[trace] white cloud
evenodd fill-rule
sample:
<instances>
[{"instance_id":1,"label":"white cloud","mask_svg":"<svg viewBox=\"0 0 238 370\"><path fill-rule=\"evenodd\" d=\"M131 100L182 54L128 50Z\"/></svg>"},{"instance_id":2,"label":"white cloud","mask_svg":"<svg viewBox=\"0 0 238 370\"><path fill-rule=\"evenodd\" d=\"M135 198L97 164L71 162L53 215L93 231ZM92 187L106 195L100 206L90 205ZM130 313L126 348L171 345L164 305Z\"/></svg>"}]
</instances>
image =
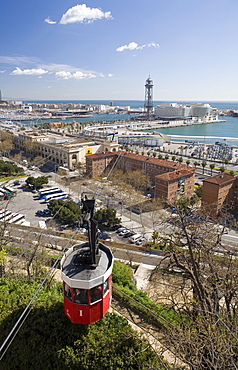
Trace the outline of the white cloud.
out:
<instances>
[{"instance_id":1,"label":"white cloud","mask_svg":"<svg viewBox=\"0 0 238 370\"><path fill-rule=\"evenodd\" d=\"M159 48L159 44L152 42L148 44L147 47L152 47Z\"/></svg>"},{"instance_id":2,"label":"white cloud","mask_svg":"<svg viewBox=\"0 0 238 370\"><path fill-rule=\"evenodd\" d=\"M124 45L117 48L116 51L121 52L125 50L140 50L146 47L155 47L155 48L159 47L159 44L157 44L153 42L139 46L136 42L131 42L127 45Z\"/></svg>"},{"instance_id":3,"label":"white cloud","mask_svg":"<svg viewBox=\"0 0 238 370\"><path fill-rule=\"evenodd\" d=\"M23 70L18 67L16 67L16 68L12 73L11 71L11 75L39 75L37 76L48 73L48 71L41 69L43 68L31 69L27 69Z\"/></svg>"},{"instance_id":4,"label":"white cloud","mask_svg":"<svg viewBox=\"0 0 238 370\"><path fill-rule=\"evenodd\" d=\"M83 79L96 77L96 75L91 73L87 73L80 71L72 72L74 73L67 71L60 71L55 73L56 78L63 79Z\"/></svg>"},{"instance_id":5,"label":"white cloud","mask_svg":"<svg viewBox=\"0 0 238 370\"><path fill-rule=\"evenodd\" d=\"M61 71L57 72L56 71L55 76L58 78L67 79L71 78L72 75L71 72Z\"/></svg>"},{"instance_id":6,"label":"white cloud","mask_svg":"<svg viewBox=\"0 0 238 370\"><path fill-rule=\"evenodd\" d=\"M90 23L98 19L103 19L103 18L107 19L111 19L112 17L111 12L103 12L101 9L97 8L91 8L86 6L86 4L80 4L82 5L77 5L67 10L67 11L62 17L59 23L61 24L76 23Z\"/></svg>"},{"instance_id":7,"label":"white cloud","mask_svg":"<svg viewBox=\"0 0 238 370\"><path fill-rule=\"evenodd\" d=\"M0 73L5 73L7 71L5 70L0 70Z\"/></svg>"},{"instance_id":8,"label":"white cloud","mask_svg":"<svg viewBox=\"0 0 238 370\"><path fill-rule=\"evenodd\" d=\"M39 62L40 61L36 58L32 57L26 57L18 56L16 57L0 56L0 63L11 64L30 64Z\"/></svg>"},{"instance_id":9,"label":"white cloud","mask_svg":"<svg viewBox=\"0 0 238 370\"><path fill-rule=\"evenodd\" d=\"M58 22L50 20L49 16L48 18L45 19L45 22L49 24L55 24Z\"/></svg>"},{"instance_id":10,"label":"white cloud","mask_svg":"<svg viewBox=\"0 0 238 370\"><path fill-rule=\"evenodd\" d=\"M138 48L138 44L134 42L132 42L127 45L121 46L116 49L116 51L120 51L119 52L126 50L134 50Z\"/></svg>"}]
</instances>

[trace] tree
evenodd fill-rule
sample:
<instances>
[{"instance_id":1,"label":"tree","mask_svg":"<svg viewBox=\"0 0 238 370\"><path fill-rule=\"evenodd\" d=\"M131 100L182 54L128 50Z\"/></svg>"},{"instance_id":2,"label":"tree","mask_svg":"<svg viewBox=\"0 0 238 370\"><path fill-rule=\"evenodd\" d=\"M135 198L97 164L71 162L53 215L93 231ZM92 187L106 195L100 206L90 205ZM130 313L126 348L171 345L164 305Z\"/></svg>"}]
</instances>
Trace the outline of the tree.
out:
<instances>
[{"instance_id":1,"label":"tree","mask_svg":"<svg viewBox=\"0 0 238 370\"><path fill-rule=\"evenodd\" d=\"M168 160L169 159L169 155L167 153L165 156L165 160Z\"/></svg>"},{"instance_id":2,"label":"tree","mask_svg":"<svg viewBox=\"0 0 238 370\"><path fill-rule=\"evenodd\" d=\"M195 169L199 164L196 160L194 163Z\"/></svg>"},{"instance_id":3,"label":"tree","mask_svg":"<svg viewBox=\"0 0 238 370\"><path fill-rule=\"evenodd\" d=\"M224 164L227 165L228 165L229 161L229 159L225 158L224 160Z\"/></svg>"},{"instance_id":4,"label":"tree","mask_svg":"<svg viewBox=\"0 0 238 370\"><path fill-rule=\"evenodd\" d=\"M195 194L200 198L202 197L202 186L198 186L195 190Z\"/></svg>"},{"instance_id":5,"label":"tree","mask_svg":"<svg viewBox=\"0 0 238 370\"><path fill-rule=\"evenodd\" d=\"M3 155L8 156L10 151L12 150L14 146L12 140L5 140L1 142L0 143L0 151L1 151Z\"/></svg>"},{"instance_id":6,"label":"tree","mask_svg":"<svg viewBox=\"0 0 238 370\"><path fill-rule=\"evenodd\" d=\"M7 163L2 160L0 160L0 173L3 175L11 175L15 174L16 175L24 172L22 167L20 167L13 163Z\"/></svg>"},{"instance_id":7,"label":"tree","mask_svg":"<svg viewBox=\"0 0 238 370\"><path fill-rule=\"evenodd\" d=\"M203 169L203 173L204 175L205 168L207 164L207 163L204 159L201 164L202 164Z\"/></svg>"},{"instance_id":8,"label":"tree","mask_svg":"<svg viewBox=\"0 0 238 370\"><path fill-rule=\"evenodd\" d=\"M211 171L211 175L212 177L212 172L215 167L215 164L213 163L211 163L209 167L210 167Z\"/></svg>"},{"instance_id":9,"label":"tree","mask_svg":"<svg viewBox=\"0 0 238 370\"><path fill-rule=\"evenodd\" d=\"M31 176L26 179L26 183L28 186L32 186L34 190L35 189L38 189L43 186L41 185L48 184L48 178L45 176L41 176L36 178L36 177Z\"/></svg>"},{"instance_id":10,"label":"tree","mask_svg":"<svg viewBox=\"0 0 238 370\"><path fill-rule=\"evenodd\" d=\"M54 217L55 217L59 220L64 222L68 224L73 224L78 221L81 215L81 209L74 201L70 200L65 200L59 199L61 200L50 200L48 207L51 211Z\"/></svg>"},{"instance_id":11,"label":"tree","mask_svg":"<svg viewBox=\"0 0 238 370\"><path fill-rule=\"evenodd\" d=\"M159 234L157 230L154 230L151 237L153 241L153 244L155 244L158 239L159 235Z\"/></svg>"},{"instance_id":12,"label":"tree","mask_svg":"<svg viewBox=\"0 0 238 370\"><path fill-rule=\"evenodd\" d=\"M116 210L115 210L112 208L102 208L104 209L100 209L94 214L95 219L101 222L106 223L111 226L113 226L121 223L121 219L116 217Z\"/></svg>"},{"instance_id":13,"label":"tree","mask_svg":"<svg viewBox=\"0 0 238 370\"><path fill-rule=\"evenodd\" d=\"M225 168L226 167L222 166L219 168L220 172L223 172L221 173L225 172Z\"/></svg>"},{"instance_id":14,"label":"tree","mask_svg":"<svg viewBox=\"0 0 238 370\"><path fill-rule=\"evenodd\" d=\"M222 237L225 232L226 225L235 225L235 220L225 211L219 215L217 222L225 226L221 228L210 221L210 215L205 208L201 210L197 208L189 209L183 205L176 204L177 217L169 220L175 226L169 229L163 228L163 237L160 233L159 241L167 243L167 254L163 262L163 266L167 262L166 271L180 271L182 279L180 288L182 293L181 298L177 303L171 298L174 307L181 312L181 321L175 326L167 327L166 343L172 345L176 353L180 353L182 360L195 370L206 369L212 370L217 369L223 370L237 367L237 353L238 327L237 315L238 307L237 295L238 287L238 262L231 254L230 247L226 246ZM220 251L218 256L214 251Z\"/></svg>"},{"instance_id":15,"label":"tree","mask_svg":"<svg viewBox=\"0 0 238 370\"><path fill-rule=\"evenodd\" d=\"M31 164L34 165L39 165L39 166L43 164L44 160L44 158L40 156L38 156L36 157L31 160Z\"/></svg>"},{"instance_id":16,"label":"tree","mask_svg":"<svg viewBox=\"0 0 238 370\"><path fill-rule=\"evenodd\" d=\"M172 158L173 163L176 159L176 156L174 154L172 157Z\"/></svg>"},{"instance_id":17,"label":"tree","mask_svg":"<svg viewBox=\"0 0 238 370\"><path fill-rule=\"evenodd\" d=\"M189 167L190 161L191 160L186 160L187 167L188 165Z\"/></svg>"},{"instance_id":18,"label":"tree","mask_svg":"<svg viewBox=\"0 0 238 370\"><path fill-rule=\"evenodd\" d=\"M181 157L179 157L178 162L181 163L183 162L183 158Z\"/></svg>"}]
</instances>

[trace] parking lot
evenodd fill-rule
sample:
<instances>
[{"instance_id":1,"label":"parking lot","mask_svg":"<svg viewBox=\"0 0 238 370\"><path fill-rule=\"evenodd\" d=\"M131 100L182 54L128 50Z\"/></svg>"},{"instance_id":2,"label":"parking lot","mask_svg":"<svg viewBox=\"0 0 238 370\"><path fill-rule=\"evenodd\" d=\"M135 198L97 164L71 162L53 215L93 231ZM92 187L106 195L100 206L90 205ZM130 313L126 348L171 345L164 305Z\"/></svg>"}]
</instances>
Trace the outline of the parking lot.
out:
<instances>
[{"instance_id":1,"label":"parking lot","mask_svg":"<svg viewBox=\"0 0 238 370\"><path fill-rule=\"evenodd\" d=\"M16 196L12 198L8 201L2 201L0 207L2 208L6 208L10 211L23 214L25 215L25 219L30 223L30 226L39 227L39 221L46 221L46 224L49 218L49 214L40 214L36 215L37 211L42 211L47 208L47 204L42 200L38 200L38 193L34 193L28 188L24 186L25 179L20 180L20 185L12 186L16 191Z\"/></svg>"}]
</instances>

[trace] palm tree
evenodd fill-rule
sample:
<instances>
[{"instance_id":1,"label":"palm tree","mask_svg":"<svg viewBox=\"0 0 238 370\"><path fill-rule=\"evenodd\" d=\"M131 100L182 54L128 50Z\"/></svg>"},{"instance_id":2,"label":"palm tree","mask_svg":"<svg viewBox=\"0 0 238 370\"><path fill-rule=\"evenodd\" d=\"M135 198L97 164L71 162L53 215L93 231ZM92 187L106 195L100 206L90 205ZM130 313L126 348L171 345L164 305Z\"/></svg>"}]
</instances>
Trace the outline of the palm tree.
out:
<instances>
[{"instance_id":1,"label":"palm tree","mask_svg":"<svg viewBox=\"0 0 238 370\"><path fill-rule=\"evenodd\" d=\"M225 160L224 158L224 164L227 166L229 162L230 161L226 158Z\"/></svg>"},{"instance_id":2,"label":"palm tree","mask_svg":"<svg viewBox=\"0 0 238 370\"><path fill-rule=\"evenodd\" d=\"M210 167L211 171L211 175L212 177L212 172L215 167L215 164L213 163L211 163L209 167Z\"/></svg>"},{"instance_id":3,"label":"palm tree","mask_svg":"<svg viewBox=\"0 0 238 370\"><path fill-rule=\"evenodd\" d=\"M153 241L153 245L154 243L155 245L157 238L158 240L159 234L157 230L154 230L151 237Z\"/></svg>"},{"instance_id":4,"label":"palm tree","mask_svg":"<svg viewBox=\"0 0 238 370\"><path fill-rule=\"evenodd\" d=\"M220 172L224 173L225 171L225 167L223 166L221 166L219 170L220 170Z\"/></svg>"},{"instance_id":5,"label":"palm tree","mask_svg":"<svg viewBox=\"0 0 238 370\"><path fill-rule=\"evenodd\" d=\"M194 163L195 169L199 164L196 160Z\"/></svg>"},{"instance_id":6,"label":"palm tree","mask_svg":"<svg viewBox=\"0 0 238 370\"><path fill-rule=\"evenodd\" d=\"M204 175L205 168L207 164L205 160L203 160L201 164L202 164L203 169L203 173Z\"/></svg>"}]
</instances>

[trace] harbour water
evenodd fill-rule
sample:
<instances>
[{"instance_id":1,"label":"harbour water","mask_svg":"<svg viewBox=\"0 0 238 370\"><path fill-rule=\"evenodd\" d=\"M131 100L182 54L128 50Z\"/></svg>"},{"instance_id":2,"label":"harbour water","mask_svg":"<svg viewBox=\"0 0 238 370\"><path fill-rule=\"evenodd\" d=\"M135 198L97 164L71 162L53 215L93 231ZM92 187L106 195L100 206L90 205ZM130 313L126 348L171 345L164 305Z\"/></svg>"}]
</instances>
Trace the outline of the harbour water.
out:
<instances>
[{"instance_id":1,"label":"harbour water","mask_svg":"<svg viewBox=\"0 0 238 370\"><path fill-rule=\"evenodd\" d=\"M185 126L166 128L162 128L156 131L172 136L176 140L182 139L183 136L189 137L199 137L197 141L208 141L212 142L217 141L222 141L231 144L238 145L238 117L222 116L221 118L225 120L225 122L220 122L204 124ZM96 123L100 121L109 121L130 120L132 115L126 114L93 114L92 117L73 118L73 121L78 122L86 122L91 121ZM213 102L211 101L203 103L209 103L213 108L217 108L220 110L238 110L238 101L234 102ZM115 106L119 106L124 107L129 106L134 109L143 107L144 103L143 101L133 100L118 100L111 103ZM81 104L85 105L92 104L96 105L99 104L104 104L108 105L112 102L104 100L100 101L90 100L85 101L70 101L70 103ZM60 103L65 104L69 103L69 101L34 101L35 103L60 104ZM41 119L34 122L27 121L23 124L29 125L33 123L43 123ZM164 103L164 101L154 101L154 106ZM72 122L72 118L66 118L64 122ZM182 104L188 104L192 102L176 102ZM233 142L227 139L229 138L234 138ZM44 122L48 122L45 118ZM177 137L181 135L181 138ZM33 103L29 101L28 103Z\"/></svg>"}]
</instances>

